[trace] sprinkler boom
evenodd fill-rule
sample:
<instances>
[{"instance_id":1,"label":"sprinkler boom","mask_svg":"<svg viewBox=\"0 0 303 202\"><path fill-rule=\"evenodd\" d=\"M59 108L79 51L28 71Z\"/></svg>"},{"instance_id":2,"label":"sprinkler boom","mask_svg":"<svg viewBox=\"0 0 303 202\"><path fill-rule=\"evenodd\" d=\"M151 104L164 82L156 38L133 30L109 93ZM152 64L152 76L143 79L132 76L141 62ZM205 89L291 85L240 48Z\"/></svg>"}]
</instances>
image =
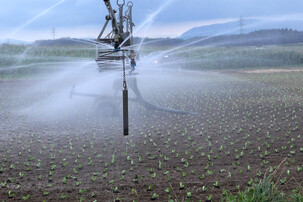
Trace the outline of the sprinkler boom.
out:
<instances>
[{"instance_id":1,"label":"sprinkler boom","mask_svg":"<svg viewBox=\"0 0 303 202\"><path fill-rule=\"evenodd\" d=\"M118 10L118 21L116 15L117 11L113 9L112 5L109 0L103 0L108 11L108 15L104 16L106 21L99 35L96 40L97 51L97 56L96 61L99 67L99 71L102 72L106 70L110 70L121 69L121 65L117 65L117 62L122 61L123 81L123 88L122 97L117 96L119 89L115 89L114 96L105 96L96 94L92 94L76 92L74 85L70 93L70 99L74 96L81 96L90 97L95 99L94 110L96 113L108 116L115 116L121 114L119 111L121 105L123 105L123 133L126 137L129 133L128 106L128 102L135 102L149 110L154 110L180 114L195 114L195 113L174 109L156 106L144 100L138 88L137 79L138 72L135 71L137 54L133 48L136 48L133 42L133 29L134 25L132 17L132 12L133 4L130 0L125 6L125 0L121 3L117 0ZM112 28L110 32L102 39L107 26L111 21ZM136 97L128 97L128 87L132 90L135 96ZM130 71L127 73L127 63L130 67ZM124 14L124 7L128 7ZM103 47L110 47L110 49L106 48Z\"/></svg>"},{"instance_id":2,"label":"sprinkler boom","mask_svg":"<svg viewBox=\"0 0 303 202\"><path fill-rule=\"evenodd\" d=\"M129 63L133 71L136 66L136 55L135 51L131 48L133 45L133 28L135 25L133 22L132 14L133 4L130 0L125 6L125 0L121 3L117 0L118 12L114 10L110 1L111 0L103 0L108 11L108 15L104 16L106 21L99 35L96 40L98 45L97 46L97 56L96 61L98 64L100 71L105 70L112 69L113 67L112 63L125 59ZM105 35L105 31L107 27L110 22L112 27L111 31ZM103 47L111 47L112 45L113 49L106 49ZM124 14L124 7L128 8ZM118 16L115 15L118 13Z\"/></svg>"}]
</instances>

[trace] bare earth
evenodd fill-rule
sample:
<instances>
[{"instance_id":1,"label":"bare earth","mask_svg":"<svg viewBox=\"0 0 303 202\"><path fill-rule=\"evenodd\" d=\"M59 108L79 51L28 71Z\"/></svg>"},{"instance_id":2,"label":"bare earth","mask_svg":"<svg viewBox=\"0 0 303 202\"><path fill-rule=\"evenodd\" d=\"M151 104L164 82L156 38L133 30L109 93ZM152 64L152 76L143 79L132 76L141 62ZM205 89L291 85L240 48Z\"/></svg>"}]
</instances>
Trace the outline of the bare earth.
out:
<instances>
[{"instance_id":1,"label":"bare earth","mask_svg":"<svg viewBox=\"0 0 303 202\"><path fill-rule=\"evenodd\" d=\"M239 72L248 73L260 74L269 73L281 73L285 72L283 73L290 72L301 72L303 71L303 67L302 69L267 69L253 70L245 71L241 71Z\"/></svg>"},{"instance_id":2,"label":"bare earth","mask_svg":"<svg viewBox=\"0 0 303 202\"><path fill-rule=\"evenodd\" d=\"M130 105L130 137L123 137L121 117L100 118L88 111L91 101L83 99L81 104L73 106L77 100L66 99L64 91L59 95L55 93L63 88L63 84L51 84L44 81L0 81L0 199L4 201L13 201L26 199L33 202L38 201L150 201L154 195L154 200L165 201L171 199L178 201L206 201L210 199L217 201L221 200L223 188L235 193L245 189L274 171L275 167L288 156L287 163L278 171L279 175L275 180L281 189L288 193L303 184L303 142L302 89L303 70L287 70L273 69L246 72L261 74L256 76L240 74L199 74L188 72L161 72L161 75L170 75L160 81L158 77L153 77L143 86L143 80L138 81L143 95L149 101L157 105L196 112L198 115L181 115L147 110L135 104ZM275 75L263 77L263 73L284 72L286 75Z\"/></svg>"}]
</instances>

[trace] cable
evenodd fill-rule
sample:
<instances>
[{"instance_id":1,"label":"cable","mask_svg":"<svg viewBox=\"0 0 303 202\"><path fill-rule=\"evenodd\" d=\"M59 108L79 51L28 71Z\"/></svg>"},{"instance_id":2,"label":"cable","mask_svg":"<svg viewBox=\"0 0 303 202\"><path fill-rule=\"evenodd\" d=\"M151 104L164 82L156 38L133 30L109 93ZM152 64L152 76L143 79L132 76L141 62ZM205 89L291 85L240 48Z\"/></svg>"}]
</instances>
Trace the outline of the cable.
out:
<instances>
[{"instance_id":1,"label":"cable","mask_svg":"<svg viewBox=\"0 0 303 202\"><path fill-rule=\"evenodd\" d=\"M126 67L125 60L125 51L122 51L122 55L123 67L123 86L124 90L127 90L126 73L126 69L125 65Z\"/></svg>"}]
</instances>

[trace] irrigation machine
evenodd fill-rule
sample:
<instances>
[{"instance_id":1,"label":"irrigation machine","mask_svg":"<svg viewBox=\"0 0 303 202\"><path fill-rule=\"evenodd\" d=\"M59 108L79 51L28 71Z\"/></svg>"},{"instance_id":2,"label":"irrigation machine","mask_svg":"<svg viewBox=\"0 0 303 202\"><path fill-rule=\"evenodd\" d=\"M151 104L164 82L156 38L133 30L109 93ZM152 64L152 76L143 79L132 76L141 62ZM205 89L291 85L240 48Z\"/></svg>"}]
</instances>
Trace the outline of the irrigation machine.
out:
<instances>
[{"instance_id":1,"label":"irrigation machine","mask_svg":"<svg viewBox=\"0 0 303 202\"><path fill-rule=\"evenodd\" d=\"M70 97L79 96L91 97L95 99L94 106L95 112L105 114L111 116L116 116L120 114L121 105L123 109L123 133L126 137L129 133L129 115L128 102L135 102L149 110L154 110L180 114L193 114L193 113L185 111L157 106L144 100L138 88L137 79L138 72L136 70L136 65L137 53L135 52L136 44L134 44L133 33L133 29L135 25L133 22L133 4L130 0L126 5L125 0L117 1L118 10L113 9L110 0L103 0L109 14L105 16L105 23L100 33L94 43L96 46L96 60L100 72L111 70L122 70L123 74L123 83L122 81L123 88L122 97L118 96L119 89L115 89L114 96L109 96L76 92L74 85L70 93ZM134 92L135 97L128 97L128 87ZM111 22L111 30L109 33L105 34L107 26Z\"/></svg>"}]
</instances>

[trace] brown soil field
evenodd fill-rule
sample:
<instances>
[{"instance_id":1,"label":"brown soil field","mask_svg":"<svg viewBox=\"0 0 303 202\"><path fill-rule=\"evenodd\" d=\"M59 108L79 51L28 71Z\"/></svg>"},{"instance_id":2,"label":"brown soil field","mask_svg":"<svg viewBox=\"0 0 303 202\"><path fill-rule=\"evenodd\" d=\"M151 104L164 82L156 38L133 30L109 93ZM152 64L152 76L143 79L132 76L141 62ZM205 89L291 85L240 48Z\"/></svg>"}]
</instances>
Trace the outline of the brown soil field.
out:
<instances>
[{"instance_id":1,"label":"brown soil field","mask_svg":"<svg viewBox=\"0 0 303 202\"><path fill-rule=\"evenodd\" d=\"M248 73L255 73L259 74L270 73L281 73L285 72L283 73L288 72L302 72L303 70L302 68L298 69L265 69L257 70L243 71L241 72Z\"/></svg>"},{"instance_id":2,"label":"brown soil field","mask_svg":"<svg viewBox=\"0 0 303 202\"><path fill-rule=\"evenodd\" d=\"M281 72L274 74L254 74L179 72L164 72L160 75L168 75L158 81L157 78L147 78L148 82L138 86L146 100L158 105L195 112L196 114L184 115L148 110L134 103L130 104L130 135L123 138L121 117L97 117L91 110L92 100L82 98L64 99L69 93L59 89L68 89L69 82L49 82L43 79L12 80L0 81L0 200L5 201L25 200L32 201L148 201L154 199L158 201L220 201L224 189L235 193L248 187L274 172L275 168L288 156L287 162L279 169L275 180L280 189L289 192L303 184L303 117L302 113L303 79L303 72ZM82 99L80 103L75 103L78 99Z\"/></svg>"}]
</instances>

